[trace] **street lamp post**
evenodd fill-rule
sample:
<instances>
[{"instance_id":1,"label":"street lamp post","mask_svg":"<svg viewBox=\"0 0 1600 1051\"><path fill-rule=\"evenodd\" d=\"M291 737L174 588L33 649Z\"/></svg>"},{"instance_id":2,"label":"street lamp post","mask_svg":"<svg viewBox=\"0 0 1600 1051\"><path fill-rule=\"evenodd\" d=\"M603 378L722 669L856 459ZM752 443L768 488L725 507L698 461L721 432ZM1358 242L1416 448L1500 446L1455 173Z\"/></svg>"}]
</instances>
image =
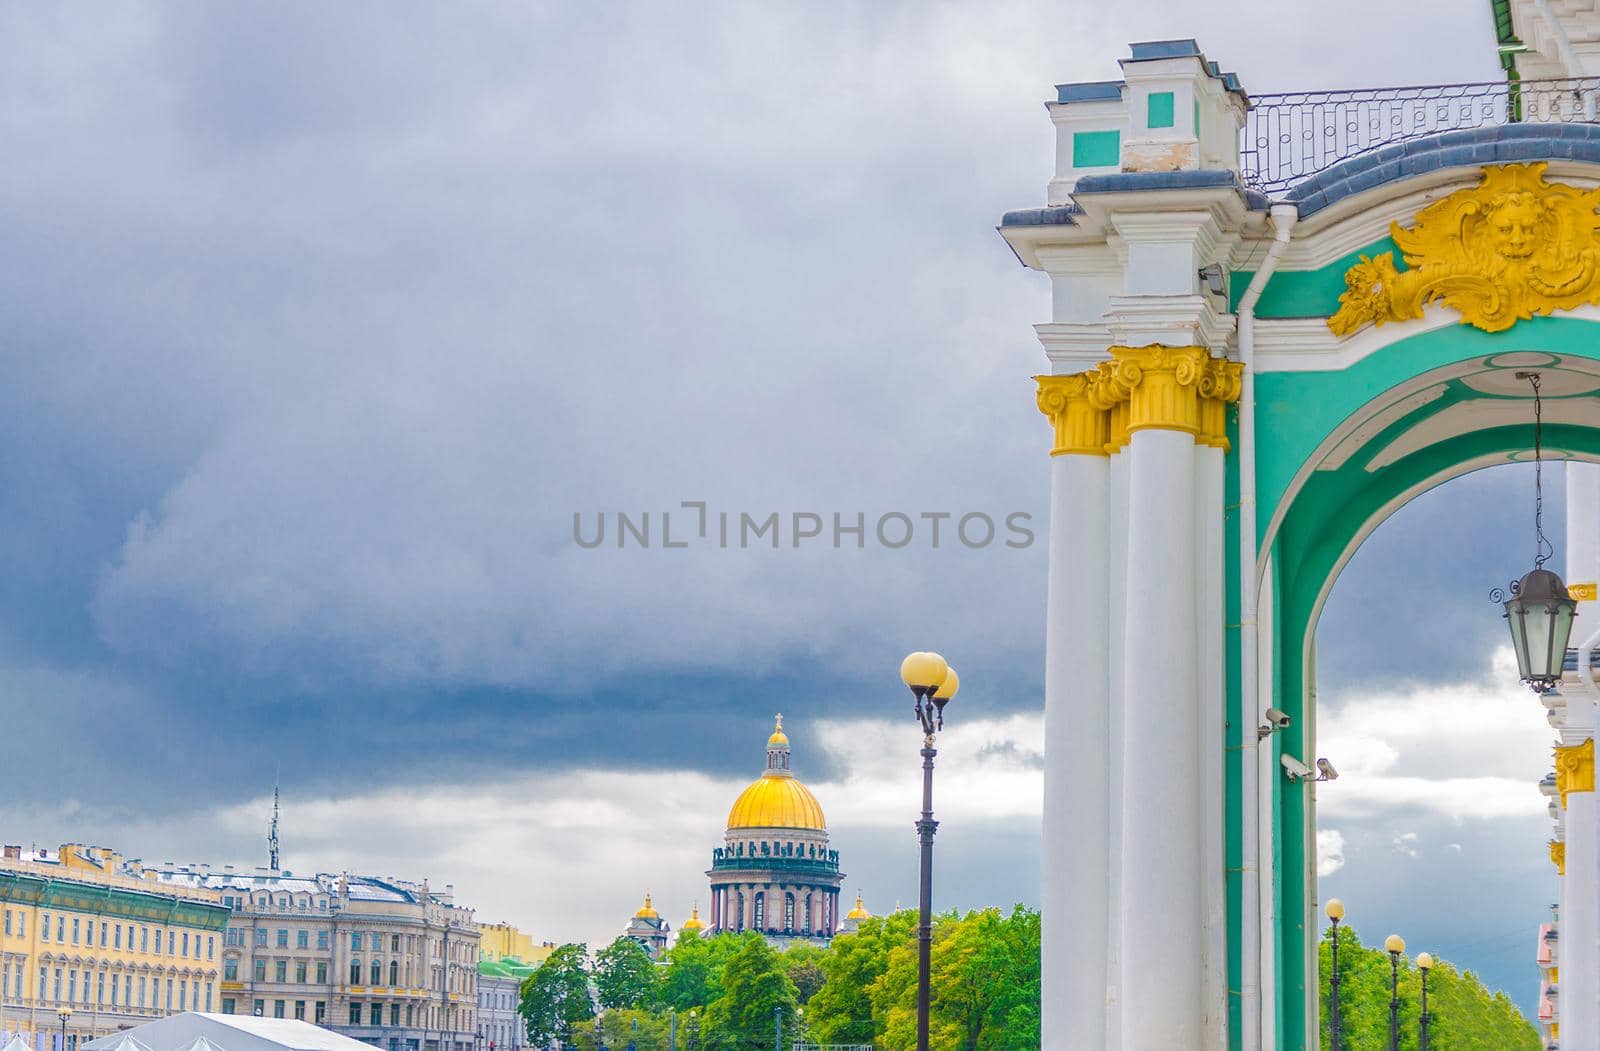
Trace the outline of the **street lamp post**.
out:
<instances>
[{"instance_id":1,"label":"street lamp post","mask_svg":"<svg viewBox=\"0 0 1600 1051\"><path fill-rule=\"evenodd\" d=\"M923 732L923 803L921 817L916 825L920 841L920 871L918 951L917 1050L929 1051L931 944L931 893L933 840L937 827L932 811L932 791L936 730L942 730L942 711L959 687L959 678L943 657L932 652L916 652L907 656L902 663L901 676L916 698L914 708Z\"/></svg>"},{"instance_id":2,"label":"street lamp post","mask_svg":"<svg viewBox=\"0 0 1600 1051\"><path fill-rule=\"evenodd\" d=\"M1429 1035L1430 1020L1427 1004L1428 975L1434 964L1434 960L1430 953L1424 952L1417 957L1416 963L1421 973L1421 994L1419 1051L1429 1051Z\"/></svg>"},{"instance_id":3,"label":"street lamp post","mask_svg":"<svg viewBox=\"0 0 1600 1051\"><path fill-rule=\"evenodd\" d=\"M1385 948L1391 959L1391 986L1389 1051L1399 1051L1399 1031L1398 964L1400 956L1405 951L1405 942L1398 934L1392 934L1385 940Z\"/></svg>"},{"instance_id":4,"label":"street lamp post","mask_svg":"<svg viewBox=\"0 0 1600 1051\"><path fill-rule=\"evenodd\" d=\"M698 1009L691 1009L689 1016L689 1047L690 1051L694 1051L698 1046L699 1029L698 1014Z\"/></svg>"},{"instance_id":5,"label":"street lamp post","mask_svg":"<svg viewBox=\"0 0 1600 1051\"><path fill-rule=\"evenodd\" d=\"M774 1051L782 1051L782 1018L783 1010L781 1004L776 1004L774 1008L775 1027L774 1034Z\"/></svg>"},{"instance_id":6,"label":"street lamp post","mask_svg":"<svg viewBox=\"0 0 1600 1051\"><path fill-rule=\"evenodd\" d=\"M63 1007L58 1010L58 1016L60 1023L60 1047L61 1051L66 1051L67 1045L67 1037L66 1030L67 1024L73 1013L70 1007Z\"/></svg>"},{"instance_id":7,"label":"street lamp post","mask_svg":"<svg viewBox=\"0 0 1600 1051\"><path fill-rule=\"evenodd\" d=\"M1331 1051L1341 1051L1342 1043L1342 1014L1339 993L1340 979L1338 950L1339 946L1339 925L1345 914L1343 902L1336 898L1329 900L1326 906L1326 913L1331 922L1331 960L1329 1017L1330 1025Z\"/></svg>"}]
</instances>

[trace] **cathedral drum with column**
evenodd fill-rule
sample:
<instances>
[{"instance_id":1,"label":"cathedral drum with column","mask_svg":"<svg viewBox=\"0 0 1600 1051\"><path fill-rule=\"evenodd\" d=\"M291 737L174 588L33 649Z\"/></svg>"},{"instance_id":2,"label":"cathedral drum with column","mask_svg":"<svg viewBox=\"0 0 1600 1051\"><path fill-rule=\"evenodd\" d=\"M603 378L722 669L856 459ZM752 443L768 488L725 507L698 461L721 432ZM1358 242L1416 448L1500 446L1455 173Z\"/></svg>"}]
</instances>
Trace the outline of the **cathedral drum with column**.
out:
<instances>
[{"instance_id":1,"label":"cathedral drum with column","mask_svg":"<svg viewBox=\"0 0 1600 1051\"><path fill-rule=\"evenodd\" d=\"M714 851L712 868L708 872L712 897L711 932L758 930L779 947L794 941L826 942L840 929L839 890L842 879L837 851L830 849L824 813L816 798L790 771L791 747L780 717L766 745L766 767L762 775L741 793L730 810L724 845Z\"/></svg>"}]
</instances>

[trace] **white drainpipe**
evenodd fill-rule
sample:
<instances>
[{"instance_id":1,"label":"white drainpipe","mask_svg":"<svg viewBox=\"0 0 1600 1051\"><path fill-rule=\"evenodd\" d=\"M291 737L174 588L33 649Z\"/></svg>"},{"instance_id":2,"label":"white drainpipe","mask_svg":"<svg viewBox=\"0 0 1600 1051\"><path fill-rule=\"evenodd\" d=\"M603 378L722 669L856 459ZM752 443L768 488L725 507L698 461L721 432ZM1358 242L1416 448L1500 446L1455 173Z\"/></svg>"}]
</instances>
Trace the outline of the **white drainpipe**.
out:
<instances>
[{"instance_id":1,"label":"white drainpipe","mask_svg":"<svg viewBox=\"0 0 1600 1051\"><path fill-rule=\"evenodd\" d=\"M1241 887L1241 1046L1247 1051L1263 1049L1261 947L1265 915L1270 915L1268 899L1261 889L1260 870L1261 847L1257 797L1262 778L1273 776L1270 767L1263 776L1256 728L1262 724L1264 707L1259 696L1257 545L1256 507L1254 309L1277 266L1300 214L1294 204L1277 204L1270 209L1276 237L1237 306L1239 360L1243 366L1239 405L1240 555L1241 708L1248 717L1241 728L1243 747L1241 777L1242 858ZM1269 975L1267 993L1275 992Z\"/></svg>"}]
</instances>

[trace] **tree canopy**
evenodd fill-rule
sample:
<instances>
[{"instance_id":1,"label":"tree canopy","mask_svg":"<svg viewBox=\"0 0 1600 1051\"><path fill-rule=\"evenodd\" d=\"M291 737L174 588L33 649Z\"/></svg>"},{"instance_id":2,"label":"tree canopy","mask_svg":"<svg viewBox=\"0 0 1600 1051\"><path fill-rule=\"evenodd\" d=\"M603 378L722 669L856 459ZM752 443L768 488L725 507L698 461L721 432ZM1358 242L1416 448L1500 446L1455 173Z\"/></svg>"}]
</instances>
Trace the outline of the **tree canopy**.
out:
<instances>
[{"instance_id":1,"label":"tree canopy","mask_svg":"<svg viewBox=\"0 0 1600 1051\"><path fill-rule=\"evenodd\" d=\"M1428 974L1430 1048L1468 1051L1538 1051L1543 1046L1538 1032L1503 991L1490 992L1475 975L1440 959ZM1388 1047L1391 961L1382 947L1364 947L1356 931L1342 924L1339 937L1339 957L1342 1051ZM1421 994L1421 973L1411 958L1401 955L1399 973L1399 1022L1401 1051L1416 1051L1419 1045ZM1319 945L1322 1015L1322 1048L1332 1049L1330 999L1333 958L1330 927Z\"/></svg>"},{"instance_id":2,"label":"tree canopy","mask_svg":"<svg viewBox=\"0 0 1600 1051\"><path fill-rule=\"evenodd\" d=\"M596 955L593 973L600 1006L609 1009L636 1009L654 1007L658 1001L660 981L656 966L643 946L632 938L620 936Z\"/></svg>"},{"instance_id":3,"label":"tree canopy","mask_svg":"<svg viewBox=\"0 0 1600 1051\"><path fill-rule=\"evenodd\" d=\"M574 1025L594 1018L594 1009L589 990L590 975L586 947L580 944L567 944L556 949L522 984L519 1006L530 1046L545 1047L556 1041L565 1043L571 1040Z\"/></svg>"}]
</instances>

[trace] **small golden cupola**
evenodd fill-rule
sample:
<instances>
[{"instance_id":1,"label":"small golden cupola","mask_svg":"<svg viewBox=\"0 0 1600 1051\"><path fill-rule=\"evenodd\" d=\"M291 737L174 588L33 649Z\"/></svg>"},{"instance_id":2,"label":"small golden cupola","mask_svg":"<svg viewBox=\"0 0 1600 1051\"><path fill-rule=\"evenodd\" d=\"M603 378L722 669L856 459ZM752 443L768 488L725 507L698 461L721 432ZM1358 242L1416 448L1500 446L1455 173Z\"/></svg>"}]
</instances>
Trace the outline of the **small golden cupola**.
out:
<instances>
[{"instance_id":1,"label":"small golden cupola","mask_svg":"<svg viewBox=\"0 0 1600 1051\"><path fill-rule=\"evenodd\" d=\"M858 921L870 918L871 915L864 905L862 896L859 892L854 906L846 915L846 919Z\"/></svg>"},{"instance_id":2,"label":"small golden cupola","mask_svg":"<svg viewBox=\"0 0 1600 1051\"><path fill-rule=\"evenodd\" d=\"M651 896L648 891L645 896L643 905L635 914L635 918L652 919L659 919L659 912L652 906Z\"/></svg>"},{"instance_id":3,"label":"small golden cupola","mask_svg":"<svg viewBox=\"0 0 1600 1051\"><path fill-rule=\"evenodd\" d=\"M698 935L704 930L704 924L699 917L698 910L698 903L696 902L693 907L691 917L682 924L680 931L684 933L692 933Z\"/></svg>"}]
</instances>

